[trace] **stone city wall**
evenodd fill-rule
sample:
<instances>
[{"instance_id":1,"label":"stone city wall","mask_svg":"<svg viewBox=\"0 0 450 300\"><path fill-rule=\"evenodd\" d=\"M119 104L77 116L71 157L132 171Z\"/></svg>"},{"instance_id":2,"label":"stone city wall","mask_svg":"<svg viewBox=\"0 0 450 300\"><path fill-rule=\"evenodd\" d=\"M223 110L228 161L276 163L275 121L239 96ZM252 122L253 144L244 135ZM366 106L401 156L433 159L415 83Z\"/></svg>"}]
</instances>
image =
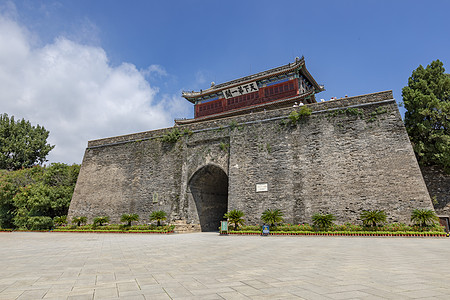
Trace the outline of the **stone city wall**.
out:
<instances>
[{"instance_id":1,"label":"stone city wall","mask_svg":"<svg viewBox=\"0 0 450 300\"><path fill-rule=\"evenodd\" d=\"M446 216L450 216L450 174L446 174L442 168L435 166L420 166L426 184L430 195L433 201L434 207L438 215Z\"/></svg>"},{"instance_id":2,"label":"stone city wall","mask_svg":"<svg viewBox=\"0 0 450 300\"><path fill-rule=\"evenodd\" d=\"M287 223L310 223L313 213L333 213L337 218L337 223L357 222L362 210L384 209L390 221L409 222L411 211L416 208L433 208L430 198L391 91L377 93L307 105L313 113L295 125L286 122L294 107L254 113L175 127L184 134L175 144L162 141L160 137L174 128L157 130L92 141L88 144L69 211L69 218L81 215L91 220L94 216L109 215L115 224L123 213L139 213L143 224L148 222L148 215L155 210L165 210L169 215L168 221L177 225L180 230L196 231L207 226L203 219L223 213L214 211L215 203L226 201L225 208L243 210L247 224L260 224L261 213L268 208L282 209ZM228 195L215 191L214 185L221 191L224 185L228 185Z\"/></svg>"}]
</instances>

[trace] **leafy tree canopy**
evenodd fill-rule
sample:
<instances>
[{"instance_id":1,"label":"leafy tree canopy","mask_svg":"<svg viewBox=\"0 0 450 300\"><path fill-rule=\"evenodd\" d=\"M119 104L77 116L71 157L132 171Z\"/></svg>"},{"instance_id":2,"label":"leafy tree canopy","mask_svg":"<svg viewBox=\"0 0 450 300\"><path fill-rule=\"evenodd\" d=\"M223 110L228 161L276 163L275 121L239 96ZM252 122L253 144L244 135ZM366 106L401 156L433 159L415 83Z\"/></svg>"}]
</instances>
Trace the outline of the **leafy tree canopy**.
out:
<instances>
[{"instance_id":1,"label":"leafy tree canopy","mask_svg":"<svg viewBox=\"0 0 450 300\"><path fill-rule=\"evenodd\" d=\"M40 125L32 126L29 121L21 120L16 122L13 116L10 117L6 114L0 114L0 169L15 170L30 167L37 164L42 164L48 154L54 147L46 142L50 132Z\"/></svg>"},{"instance_id":2,"label":"leafy tree canopy","mask_svg":"<svg viewBox=\"0 0 450 300\"><path fill-rule=\"evenodd\" d=\"M37 166L30 168L11 171L0 170L0 227L7 228L12 228L16 227L32 229L38 221L42 224L50 224L47 218L34 218L37 217L48 217L51 219L55 217L67 215L70 202L77 178L80 166L76 165L69 166L61 163L56 163L46 167Z\"/></svg>"},{"instance_id":3,"label":"leafy tree canopy","mask_svg":"<svg viewBox=\"0 0 450 300\"><path fill-rule=\"evenodd\" d=\"M425 68L420 65L412 74L408 81L408 85L402 89L403 103L406 109L405 118L405 125L411 141L419 163L427 165L437 165L443 167L446 172L450 174L450 75L445 73L442 61L436 60Z\"/></svg>"}]
</instances>

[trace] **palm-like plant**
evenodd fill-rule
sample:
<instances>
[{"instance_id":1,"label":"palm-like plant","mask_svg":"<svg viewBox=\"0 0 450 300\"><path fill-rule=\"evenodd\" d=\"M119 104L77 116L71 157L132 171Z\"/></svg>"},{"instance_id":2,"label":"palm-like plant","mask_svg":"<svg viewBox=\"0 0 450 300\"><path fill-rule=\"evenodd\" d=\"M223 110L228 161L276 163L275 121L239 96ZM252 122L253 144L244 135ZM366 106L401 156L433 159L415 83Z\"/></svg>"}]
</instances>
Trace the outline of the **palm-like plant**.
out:
<instances>
[{"instance_id":1,"label":"palm-like plant","mask_svg":"<svg viewBox=\"0 0 450 300\"><path fill-rule=\"evenodd\" d=\"M321 214L317 213L312 216L312 220L315 228L325 231L330 227L333 225L333 221L335 220L335 216L332 214Z\"/></svg>"},{"instance_id":2,"label":"palm-like plant","mask_svg":"<svg viewBox=\"0 0 450 300\"><path fill-rule=\"evenodd\" d=\"M382 210L375 210L371 211L363 211L360 215L361 218L365 226L369 226L376 227L378 223L382 223L386 221L386 213Z\"/></svg>"},{"instance_id":3,"label":"palm-like plant","mask_svg":"<svg viewBox=\"0 0 450 300\"><path fill-rule=\"evenodd\" d=\"M239 225L243 225L245 222L243 218L244 214L242 211L238 210L231 210L224 215L224 218L228 219L229 222L233 224L234 224L234 230L238 230L237 229Z\"/></svg>"},{"instance_id":4,"label":"palm-like plant","mask_svg":"<svg viewBox=\"0 0 450 300\"><path fill-rule=\"evenodd\" d=\"M167 219L167 215L165 211L159 210L160 211L155 211L151 213L149 218L150 218L151 221L157 221L157 226L161 226L161 221L162 221Z\"/></svg>"},{"instance_id":5,"label":"palm-like plant","mask_svg":"<svg viewBox=\"0 0 450 300\"><path fill-rule=\"evenodd\" d=\"M100 216L93 219L93 225L96 226L103 226L103 224L109 222L110 218L107 216Z\"/></svg>"},{"instance_id":6,"label":"palm-like plant","mask_svg":"<svg viewBox=\"0 0 450 300\"><path fill-rule=\"evenodd\" d=\"M439 219L434 211L429 209L414 209L411 215L411 221L413 221L416 225L420 225L421 227L425 227L428 225L436 224L434 223L439 220Z\"/></svg>"},{"instance_id":7,"label":"palm-like plant","mask_svg":"<svg viewBox=\"0 0 450 300\"><path fill-rule=\"evenodd\" d=\"M283 216L283 212L282 212L278 209L267 209L262 213L261 220L265 223L269 224L273 227L276 223L280 223L284 221Z\"/></svg>"},{"instance_id":8,"label":"palm-like plant","mask_svg":"<svg viewBox=\"0 0 450 300\"><path fill-rule=\"evenodd\" d=\"M67 216L57 216L53 218L53 223L58 226L61 226L67 224Z\"/></svg>"},{"instance_id":9,"label":"palm-like plant","mask_svg":"<svg viewBox=\"0 0 450 300\"><path fill-rule=\"evenodd\" d=\"M77 226L81 226L81 224L85 224L87 221L87 217L82 216L78 216L73 218L72 219L72 224L77 224Z\"/></svg>"},{"instance_id":10,"label":"palm-like plant","mask_svg":"<svg viewBox=\"0 0 450 300\"><path fill-rule=\"evenodd\" d=\"M134 221L138 221L139 219L139 215L137 214L123 214L121 217L121 222L127 222L127 226L131 226L131 222Z\"/></svg>"}]
</instances>

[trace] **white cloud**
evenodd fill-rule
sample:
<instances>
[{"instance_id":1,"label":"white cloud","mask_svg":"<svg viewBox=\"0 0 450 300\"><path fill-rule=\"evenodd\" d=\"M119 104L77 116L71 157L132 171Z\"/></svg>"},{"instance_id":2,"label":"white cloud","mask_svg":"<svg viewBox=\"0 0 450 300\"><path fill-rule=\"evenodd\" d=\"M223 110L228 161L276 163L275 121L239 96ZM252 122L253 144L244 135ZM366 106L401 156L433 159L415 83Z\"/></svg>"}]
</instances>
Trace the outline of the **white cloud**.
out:
<instances>
[{"instance_id":1,"label":"white cloud","mask_svg":"<svg viewBox=\"0 0 450 300\"><path fill-rule=\"evenodd\" d=\"M159 77L163 77L168 75L166 71L162 66L158 65L152 65L150 66L144 70L141 71L143 75L147 76L151 78L154 76Z\"/></svg>"},{"instance_id":2,"label":"white cloud","mask_svg":"<svg viewBox=\"0 0 450 300\"><path fill-rule=\"evenodd\" d=\"M24 118L35 124L40 124L50 131L49 143L56 145L48 157L49 162L80 163L88 140L172 126L174 117L187 115L191 107L178 96L163 95L161 101L157 101L158 88L151 85L145 78L145 74L168 75L162 66L153 65L144 71L139 71L133 64L127 63L114 67L109 63L105 49L81 44L60 36L52 43L36 48L31 45L33 38L27 30L14 20L0 14L0 77L0 112L14 115L16 119Z\"/></svg>"}]
</instances>

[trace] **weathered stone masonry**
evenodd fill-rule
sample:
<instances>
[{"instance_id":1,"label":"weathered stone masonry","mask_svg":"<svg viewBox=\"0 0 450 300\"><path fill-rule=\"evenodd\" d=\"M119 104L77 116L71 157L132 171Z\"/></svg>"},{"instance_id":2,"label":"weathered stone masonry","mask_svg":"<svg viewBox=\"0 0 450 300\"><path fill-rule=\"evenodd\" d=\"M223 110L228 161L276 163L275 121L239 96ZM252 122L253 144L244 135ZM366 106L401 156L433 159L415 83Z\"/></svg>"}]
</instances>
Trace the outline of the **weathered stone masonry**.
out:
<instances>
[{"instance_id":1,"label":"weathered stone masonry","mask_svg":"<svg viewBox=\"0 0 450 300\"><path fill-rule=\"evenodd\" d=\"M285 213L285 222L294 223L310 222L313 213L334 213L338 223L357 221L362 210L381 209L386 211L389 221L409 222L411 211L416 208L434 209L391 91L383 92L306 105L314 112L294 126L284 123L293 108L285 108L178 126L179 130L187 133L174 144L162 142L160 138L171 128L90 141L88 145L69 211L69 218L81 215L91 220L94 216L109 215L112 222L118 222L122 213L139 213L143 224L148 222L148 215L155 210L165 210L169 215L169 221L178 225L179 229L196 230L215 230L225 210L238 209L244 211L247 224L259 224L261 213L268 208L279 208ZM256 192L256 184L267 185L267 191Z\"/></svg>"}]
</instances>

